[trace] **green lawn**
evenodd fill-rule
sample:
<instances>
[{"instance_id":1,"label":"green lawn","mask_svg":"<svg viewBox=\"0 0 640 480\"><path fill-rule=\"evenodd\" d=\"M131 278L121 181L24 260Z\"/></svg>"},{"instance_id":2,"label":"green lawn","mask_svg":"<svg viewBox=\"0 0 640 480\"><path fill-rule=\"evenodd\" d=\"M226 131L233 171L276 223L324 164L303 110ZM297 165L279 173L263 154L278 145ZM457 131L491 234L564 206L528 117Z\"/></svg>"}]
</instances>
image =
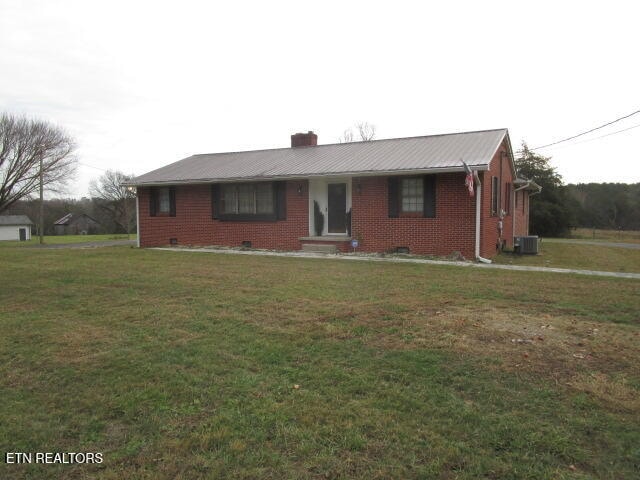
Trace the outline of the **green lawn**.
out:
<instances>
[{"instance_id":1,"label":"green lawn","mask_svg":"<svg viewBox=\"0 0 640 480\"><path fill-rule=\"evenodd\" d=\"M640 467L640 282L633 280L432 266L141 250L123 247L82 250L44 250L7 247L0 249L0 399L0 448L6 452L104 452L104 463L98 466L0 465L0 478L64 479L331 478L410 478L612 479L637 478Z\"/></svg>"},{"instance_id":2,"label":"green lawn","mask_svg":"<svg viewBox=\"0 0 640 480\"><path fill-rule=\"evenodd\" d=\"M571 230L569 238L612 242L635 243L640 243L640 231L605 230L601 229L596 229L579 228Z\"/></svg>"},{"instance_id":3,"label":"green lawn","mask_svg":"<svg viewBox=\"0 0 640 480\"><path fill-rule=\"evenodd\" d=\"M65 244L89 242L99 241L122 240L127 240L127 234L97 234L95 235L55 235L49 236L45 235L43 240L45 244ZM8 241L0 242L0 247L31 246L39 244L39 237L35 235L28 241L21 242L19 241ZM129 239L134 240L137 238L136 234L131 234Z\"/></svg>"},{"instance_id":4,"label":"green lawn","mask_svg":"<svg viewBox=\"0 0 640 480\"><path fill-rule=\"evenodd\" d=\"M631 249L594 245L586 245L574 243L547 242L543 239L541 243L540 253L536 255L516 255L508 253L503 253L495 258L494 262L504 264L542 266L541 267L571 268L622 272L631 272L640 273L640 249Z\"/></svg>"}]
</instances>

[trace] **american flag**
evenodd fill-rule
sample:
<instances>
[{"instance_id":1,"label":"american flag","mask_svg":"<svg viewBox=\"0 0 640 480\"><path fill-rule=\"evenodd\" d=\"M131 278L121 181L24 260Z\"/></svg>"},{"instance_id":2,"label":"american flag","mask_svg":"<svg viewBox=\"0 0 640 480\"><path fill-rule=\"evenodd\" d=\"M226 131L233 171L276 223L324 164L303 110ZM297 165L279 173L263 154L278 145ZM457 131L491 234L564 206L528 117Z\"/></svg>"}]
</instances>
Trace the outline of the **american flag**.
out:
<instances>
[{"instance_id":1,"label":"american flag","mask_svg":"<svg viewBox=\"0 0 640 480\"><path fill-rule=\"evenodd\" d=\"M474 176L472 171L469 167L465 162L461 160L464 166L466 173L465 181L465 185L469 192L469 194L472 198L474 195Z\"/></svg>"}]
</instances>

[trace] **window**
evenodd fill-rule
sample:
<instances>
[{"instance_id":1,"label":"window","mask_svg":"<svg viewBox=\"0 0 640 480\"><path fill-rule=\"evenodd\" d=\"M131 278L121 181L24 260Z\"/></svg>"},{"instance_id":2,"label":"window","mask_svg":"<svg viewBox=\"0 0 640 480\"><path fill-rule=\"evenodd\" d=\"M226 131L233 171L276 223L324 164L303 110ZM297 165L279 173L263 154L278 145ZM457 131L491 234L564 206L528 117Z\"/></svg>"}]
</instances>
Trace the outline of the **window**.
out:
<instances>
[{"instance_id":1,"label":"window","mask_svg":"<svg viewBox=\"0 0 640 480\"><path fill-rule=\"evenodd\" d=\"M256 214L271 214L274 212L275 206L274 202L273 185L272 183L261 183L255 185L256 191Z\"/></svg>"},{"instance_id":2,"label":"window","mask_svg":"<svg viewBox=\"0 0 640 480\"><path fill-rule=\"evenodd\" d=\"M422 177L416 178L405 178L401 179L401 211L404 213L422 213L424 210L424 187Z\"/></svg>"},{"instance_id":3,"label":"window","mask_svg":"<svg viewBox=\"0 0 640 480\"><path fill-rule=\"evenodd\" d=\"M498 213L498 209L499 205L498 200L498 191L499 185L497 177L492 177L491 192L491 215L495 217Z\"/></svg>"},{"instance_id":4,"label":"window","mask_svg":"<svg viewBox=\"0 0 640 480\"><path fill-rule=\"evenodd\" d=\"M274 191L272 183L260 183L248 184L226 184L221 186L221 208L222 214L252 215L261 214L265 214L269 215L274 213Z\"/></svg>"},{"instance_id":5,"label":"window","mask_svg":"<svg viewBox=\"0 0 640 480\"><path fill-rule=\"evenodd\" d=\"M213 220L228 221L270 221L287 220L286 210L287 182L277 182L270 182L211 184L211 215Z\"/></svg>"},{"instance_id":6,"label":"window","mask_svg":"<svg viewBox=\"0 0 640 480\"><path fill-rule=\"evenodd\" d=\"M150 189L149 206L149 210L150 216L176 216L175 187L153 187Z\"/></svg>"},{"instance_id":7,"label":"window","mask_svg":"<svg viewBox=\"0 0 640 480\"><path fill-rule=\"evenodd\" d=\"M158 188L158 212L168 214L170 211L170 193L168 187Z\"/></svg>"},{"instance_id":8,"label":"window","mask_svg":"<svg viewBox=\"0 0 640 480\"><path fill-rule=\"evenodd\" d=\"M436 183L437 175L433 174L429 175L410 177L388 177L388 214L389 218L397 218L404 215L412 217L422 216L426 218L435 218L436 214Z\"/></svg>"},{"instance_id":9,"label":"window","mask_svg":"<svg viewBox=\"0 0 640 480\"><path fill-rule=\"evenodd\" d=\"M509 214L510 210L511 194L512 187L511 183L506 182L505 187L505 202L504 209L506 214Z\"/></svg>"}]
</instances>

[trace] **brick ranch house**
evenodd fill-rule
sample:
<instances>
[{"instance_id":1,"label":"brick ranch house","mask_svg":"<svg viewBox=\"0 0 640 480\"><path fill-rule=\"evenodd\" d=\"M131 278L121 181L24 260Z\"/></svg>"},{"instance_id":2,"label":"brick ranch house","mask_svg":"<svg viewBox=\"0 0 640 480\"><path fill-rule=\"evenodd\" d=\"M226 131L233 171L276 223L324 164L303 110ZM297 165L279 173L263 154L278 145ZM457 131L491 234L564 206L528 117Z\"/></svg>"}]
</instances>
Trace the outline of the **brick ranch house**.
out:
<instances>
[{"instance_id":1,"label":"brick ranch house","mask_svg":"<svg viewBox=\"0 0 640 480\"><path fill-rule=\"evenodd\" d=\"M353 239L358 240L357 252L402 252L445 256L459 251L466 258L493 257L501 245L512 247L514 236L528 235L529 195L540 189L533 181L517 178L507 129L482 131L323 145L317 145L317 135L312 132L291 135L291 148L195 155L135 178L131 183L137 190L138 246L191 245L249 246L262 249L295 250L319 248L350 252ZM473 196L465 185L466 174L463 160L475 178Z\"/></svg>"}]
</instances>

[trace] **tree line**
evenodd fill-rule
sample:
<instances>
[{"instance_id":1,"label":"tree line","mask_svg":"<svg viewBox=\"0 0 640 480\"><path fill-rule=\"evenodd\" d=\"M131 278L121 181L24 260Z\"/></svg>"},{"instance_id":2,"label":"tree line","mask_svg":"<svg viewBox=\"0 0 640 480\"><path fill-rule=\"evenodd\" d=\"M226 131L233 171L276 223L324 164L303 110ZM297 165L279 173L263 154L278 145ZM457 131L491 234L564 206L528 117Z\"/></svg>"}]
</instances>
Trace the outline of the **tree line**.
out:
<instances>
[{"instance_id":1,"label":"tree line","mask_svg":"<svg viewBox=\"0 0 640 480\"><path fill-rule=\"evenodd\" d=\"M75 215L86 214L97 222L97 226L91 228L87 233L92 234L105 234L128 233L124 218L115 216L113 211L104 199L93 197L83 197L79 199L73 198L56 198L44 200L44 235L55 235L54 223L61 218L70 213ZM12 215L26 215L37 224L33 226L33 234L39 234L37 218L39 214L40 203L39 199L25 199L15 203L3 214ZM135 233L136 229L135 206L135 199L129 200L131 211L129 222L129 233Z\"/></svg>"},{"instance_id":2,"label":"tree line","mask_svg":"<svg viewBox=\"0 0 640 480\"><path fill-rule=\"evenodd\" d=\"M594 183L564 184L563 179L550 164L550 158L535 153L524 142L515 162L519 176L536 181L542 188L541 193L530 197L530 233L542 236L559 237L569 235L571 228L588 228L626 230L640 230L640 183L629 184L621 183Z\"/></svg>"},{"instance_id":3,"label":"tree line","mask_svg":"<svg viewBox=\"0 0 640 480\"><path fill-rule=\"evenodd\" d=\"M583 183L579 184L568 184L565 188L570 199L571 219L573 225L581 227L603 229L640 230L640 183L629 184L619 183Z\"/></svg>"}]
</instances>

